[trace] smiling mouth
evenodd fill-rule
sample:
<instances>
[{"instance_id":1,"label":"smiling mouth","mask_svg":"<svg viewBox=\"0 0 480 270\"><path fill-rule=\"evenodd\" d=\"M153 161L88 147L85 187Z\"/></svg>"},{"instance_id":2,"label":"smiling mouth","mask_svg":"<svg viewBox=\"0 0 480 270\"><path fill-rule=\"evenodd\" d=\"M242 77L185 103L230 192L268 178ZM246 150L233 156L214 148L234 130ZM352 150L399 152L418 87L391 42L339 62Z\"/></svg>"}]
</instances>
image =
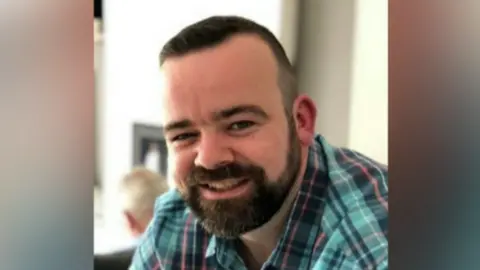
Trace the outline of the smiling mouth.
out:
<instances>
[{"instance_id":1,"label":"smiling mouth","mask_svg":"<svg viewBox=\"0 0 480 270\"><path fill-rule=\"evenodd\" d=\"M248 178L244 178L242 179L231 179L212 182L205 183L201 183L199 187L213 191L221 192L222 191L227 191L238 187L248 182Z\"/></svg>"}]
</instances>

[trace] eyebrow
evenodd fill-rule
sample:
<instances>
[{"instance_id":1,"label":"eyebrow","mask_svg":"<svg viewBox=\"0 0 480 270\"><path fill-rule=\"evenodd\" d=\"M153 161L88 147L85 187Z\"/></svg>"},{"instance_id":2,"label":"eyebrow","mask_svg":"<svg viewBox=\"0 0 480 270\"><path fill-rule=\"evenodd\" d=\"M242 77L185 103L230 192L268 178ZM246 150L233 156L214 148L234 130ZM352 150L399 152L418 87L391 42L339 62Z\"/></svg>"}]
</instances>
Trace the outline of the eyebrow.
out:
<instances>
[{"instance_id":1,"label":"eyebrow","mask_svg":"<svg viewBox=\"0 0 480 270\"><path fill-rule=\"evenodd\" d=\"M240 114L251 114L255 115L264 119L268 119L268 116L266 112L258 106L254 105L239 105L218 111L213 113L213 117L214 121L220 121L234 116ZM164 132L168 132L174 130L183 129L188 128L193 126L192 121L184 119L186 120L175 121L164 126Z\"/></svg>"},{"instance_id":2,"label":"eyebrow","mask_svg":"<svg viewBox=\"0 0 480 270\"><path fill-rule=\"evenodd\" d=\"M268 116L266 112L258 106L254 105L239 105L229 108L225 109L218 112L215 112L213 115L214 120L218 121L220 120L229 118L238 114L252 114L260 117L264 119L268 119Z\"/></svg>"},{"instance_id":3,"label":"eyebrow","mask_svg":"<svg viewBox=\"0 0 480 270\"><path fill-rule=\"evenodd\" d=\"M173 130L184 129L193 126L193 123L189 120L180 120L182 121L178 121L167 124L164 128L164 132L168 132Z\"/></svg>"}]
</instances>

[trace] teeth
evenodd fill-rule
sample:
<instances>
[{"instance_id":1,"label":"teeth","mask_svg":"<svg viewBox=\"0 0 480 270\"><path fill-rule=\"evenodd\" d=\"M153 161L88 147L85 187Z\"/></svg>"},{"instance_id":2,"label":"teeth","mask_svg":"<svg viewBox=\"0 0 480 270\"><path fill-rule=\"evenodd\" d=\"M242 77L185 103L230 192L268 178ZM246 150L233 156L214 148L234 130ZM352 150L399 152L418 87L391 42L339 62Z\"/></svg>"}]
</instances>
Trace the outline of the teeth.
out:
<instances>
[{"instance_id":1,"label":"teeth","mask_svg":"<svg viewBox=\"0 0 480 270\"><path fill-rule=\"evenodd\" d=\"M217 182L207 184L209 187L217 189L227 189L231 188L235 186L241 182L241 180L227 180L223 181Z\"/></svg>"}]
</instances>

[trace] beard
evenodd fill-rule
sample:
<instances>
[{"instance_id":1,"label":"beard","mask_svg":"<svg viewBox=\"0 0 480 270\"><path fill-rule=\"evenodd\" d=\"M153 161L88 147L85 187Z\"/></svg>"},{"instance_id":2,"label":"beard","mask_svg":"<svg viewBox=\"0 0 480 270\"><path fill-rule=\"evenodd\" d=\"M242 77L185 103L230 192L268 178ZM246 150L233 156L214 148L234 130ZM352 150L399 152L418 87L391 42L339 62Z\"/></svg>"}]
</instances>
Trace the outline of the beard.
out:
<instances>
[{"instance_id":1,"label":"beard","mask_svg":"<svg viewBox=\"0 0 480 270\"><path fill-rule=\"evenodd\" d=\"M299 172L301 153L300 143L292 127L290 133L289 151L286 155L286 166L278 179L268 179L265 171L262 167L251 164L241 164L234 162L227 164L213 170L209 170L202 167L194 167L186 179L186 188L180 193L204 229L209 233L226 238L235 238L247 232L255 229L266 223L278 212L290 191ZM220 181L231 178L248 179L252 187L248 195L229 199L209 200L202 198L200 190L200 183Z\"/></svg>"}]
</instances>

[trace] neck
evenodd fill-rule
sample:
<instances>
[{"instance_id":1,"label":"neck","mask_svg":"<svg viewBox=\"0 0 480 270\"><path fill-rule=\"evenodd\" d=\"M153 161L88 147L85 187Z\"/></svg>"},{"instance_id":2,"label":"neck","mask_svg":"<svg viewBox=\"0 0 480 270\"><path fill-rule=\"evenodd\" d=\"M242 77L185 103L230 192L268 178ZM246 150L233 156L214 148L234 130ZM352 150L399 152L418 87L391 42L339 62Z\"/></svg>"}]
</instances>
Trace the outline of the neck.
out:
<instances>
[{"instance_id":1,"label":"neck","mask_svg":"<svg viewBox=\"0 0 480 270\"><path fill-rule=\"evenodd\" d=\"M277 245L279 239L285 227L285 225L294 201L299 190L302 182L306 165L306 154L302 159L300 170L296 180L279 210L269 221L260 227L243 235L240 237L241 241L240 253L246 264L252 265L254 269L256 268L260 269L264 262L268 260L269 257Z\"/></svg>"}]
</instances>

